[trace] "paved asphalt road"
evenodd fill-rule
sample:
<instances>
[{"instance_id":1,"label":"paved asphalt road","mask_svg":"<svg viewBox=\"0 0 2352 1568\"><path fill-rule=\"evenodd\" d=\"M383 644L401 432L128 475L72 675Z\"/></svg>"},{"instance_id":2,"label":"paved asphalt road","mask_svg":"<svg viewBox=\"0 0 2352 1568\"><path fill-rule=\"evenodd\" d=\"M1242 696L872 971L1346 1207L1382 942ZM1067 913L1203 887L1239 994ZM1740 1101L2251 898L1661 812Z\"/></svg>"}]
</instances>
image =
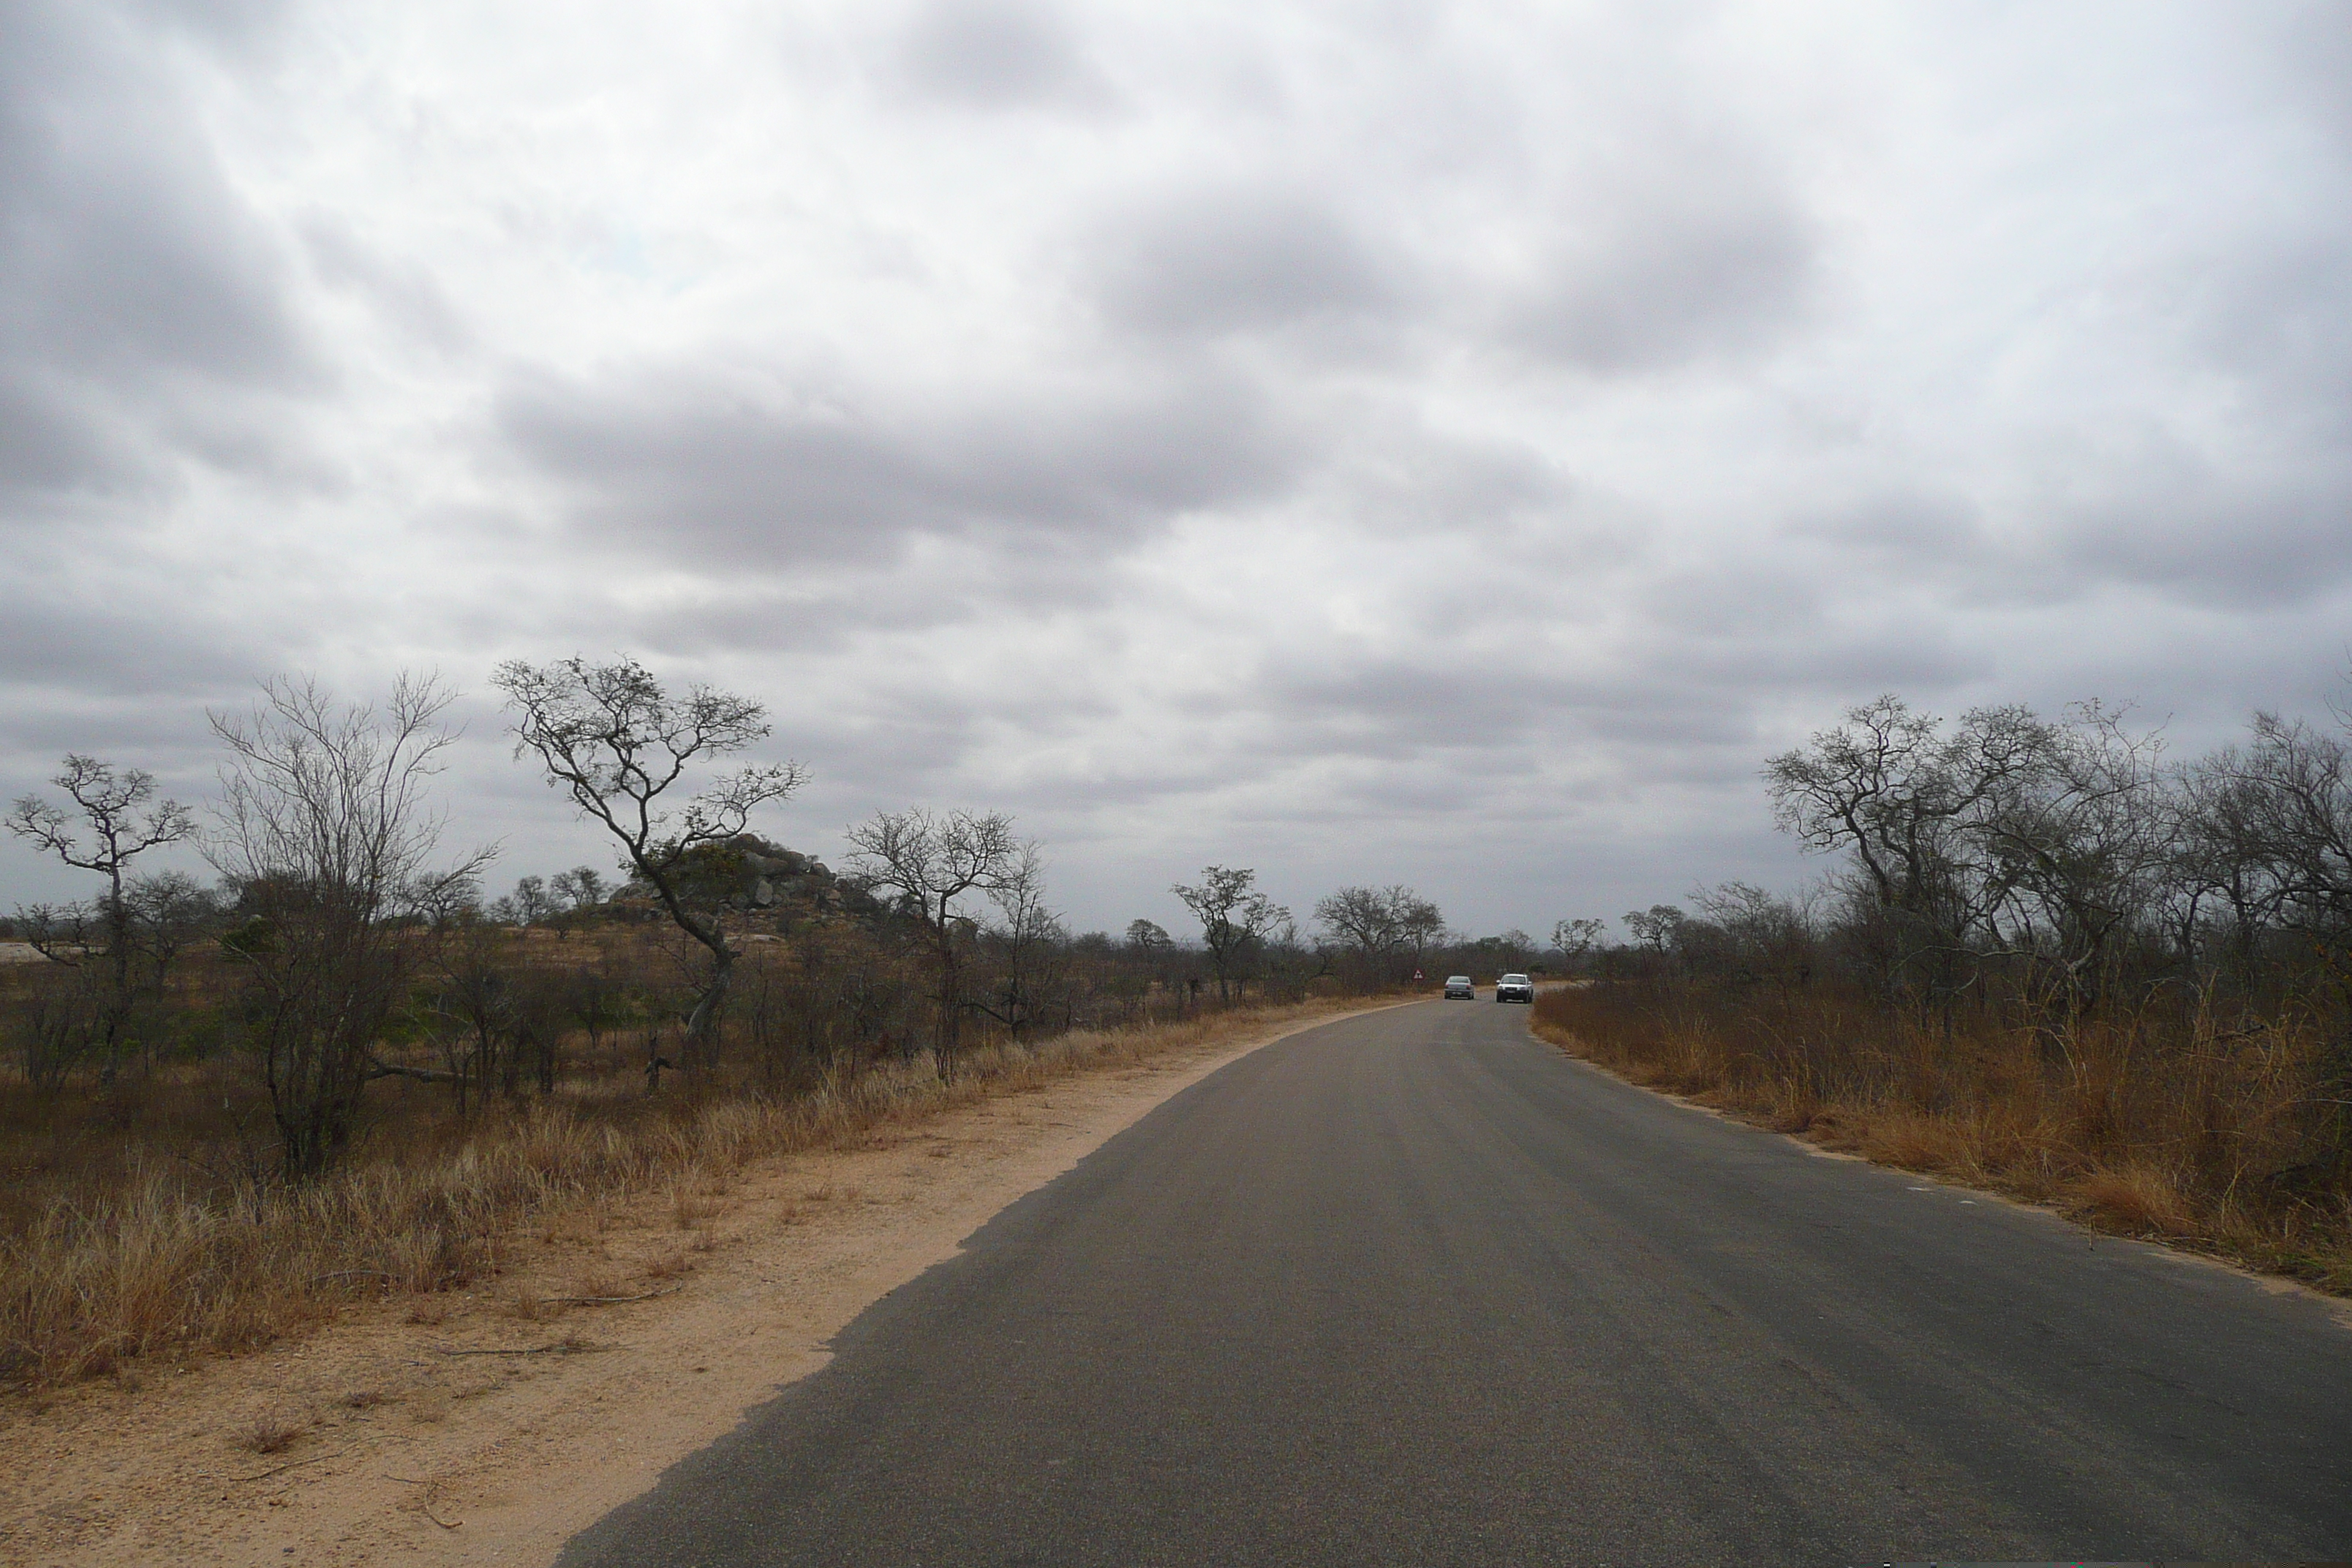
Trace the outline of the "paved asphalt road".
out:
<instances>
[{"instance_id":1,"label":"paved asphalt road","mask_svg":"<svg viewBox=\"0 0 2352 1568\"><path fill-rule=\"evenodd\" d=\"M2352 1336L2318 1303L1905 1174L1811 1154L1790 1142L1675 1107L1567 1059L1527 1035L1525 1010L1481 1002L1419 1005L1320 1027L1253 1054L1191 1089L980 1231L966 1251L872 1308L839 1339L837 1359L571 1543L564 1564L1820 1563L1972 1559L2345 1557L2352 1551Z\"/></svg>"}]
</instances>

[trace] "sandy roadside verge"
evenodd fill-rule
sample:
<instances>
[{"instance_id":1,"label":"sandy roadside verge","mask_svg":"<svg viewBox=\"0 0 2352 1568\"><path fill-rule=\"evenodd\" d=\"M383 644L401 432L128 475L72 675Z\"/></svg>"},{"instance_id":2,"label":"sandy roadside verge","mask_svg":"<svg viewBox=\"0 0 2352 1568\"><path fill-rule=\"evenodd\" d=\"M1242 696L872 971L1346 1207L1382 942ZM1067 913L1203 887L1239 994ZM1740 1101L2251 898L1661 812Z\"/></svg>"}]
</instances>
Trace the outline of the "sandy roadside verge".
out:
<instances>
[{"instance_id":1,"label":"sandy roadside verge","mask_svg":"<svg viewBox=\"0 0 2352 1568\"><path fill-rule=\"evenodd\" d=\"M82 1386L37 1414L17 1407L0 1414L0 1563L47 1565L187 1562L231 1563L545 1563L570 1535L651 1484L664 1468L735 1426L744 1411L827 1361L826 1342L874 1300L941 1260L1004 1205L1055 1177L1177 1091L1270 1041L1370 1007L1286 1017L1247 1033L986 1100L879 1133L869 1147L766 1161L720 1183L649 1201L562 1215L522 1237L504 1276L465 1292L358 1309L320 1334L250 1356L180 1372L155 1364L130 1383ZM253 1452L254 1438L269 1426L300 1434L276 1453ZM603 1306L561 1306L553 1298L640 1296L651 1298Z\"/></svg>"}]
</instances>

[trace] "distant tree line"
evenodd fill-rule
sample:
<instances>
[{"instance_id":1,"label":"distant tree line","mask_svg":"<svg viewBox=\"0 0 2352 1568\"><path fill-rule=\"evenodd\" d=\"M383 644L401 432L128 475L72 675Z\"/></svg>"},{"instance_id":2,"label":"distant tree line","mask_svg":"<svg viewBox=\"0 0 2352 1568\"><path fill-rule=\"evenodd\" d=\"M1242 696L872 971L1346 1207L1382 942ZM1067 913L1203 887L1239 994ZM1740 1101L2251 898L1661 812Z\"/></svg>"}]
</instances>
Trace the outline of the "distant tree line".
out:
<instances>
[{"instance_id":1,"label":"distant tree line","mask_svg":"<svg viewBox=\"0 0 2352 1568\"><path fill-rule=\"evenodd\" d=\"M1615 963L1669 961L1689 972L1799 985L1832 976L1865 986L1888 1006L1936 1021L1969 1009L1999 1009L2053 1026L2154 1003L2267 1011L2315 1005L2352 1015L2352 731L2258 713L2245 740L2188 759L2168 759L2160 731L2093 701L2050 719L2016 705L1980 708L1945 721L1890 694L1848 710L1841 723L1766 763L1761 774L1778 825L1808 848L1837 858L1825 881L1800 897L1781 897L1738 881L1694 893L1692 910L1663 903L1622 917L1631 942L1609 955Z\"/></svg>"},{"instance_id":2,"label":"distant tree line","mask_svg":"<svg viewBox=\"0 0 2352 1568\"><path fill-rule=\"evenodd\" d=\"M453 694L437 681L402 679L383 703L341 703L311 681L272 679L249 711L214 716L223 786L204 814L159 795L151 773L79 754L5 819L16 837L102 881L89 900L19 908L11 926L46 962L0 969L0 1024L22 1091L42 1096L194 1063L236 1070L265 1103L278 1171L299 1180L337 1163L361 1129L372 1087L391 1079L438 1087L460 1116L558 1092L565 1084L641 1075L646 1093L682 1074L692 1089L785 1094L875 1061L924 1058L950 1078L974 1047L1220 1005L1402 986L1427 965L1524 969L1545 956L1524 932L1469 941L1449 935L1438 908L1406 886L1342 888L1318 901L1310 932L1258 887L1254 868L1214 865L1171 889L1199 926L1181 938L1142 918L1118 936L1071 932L1047 900L1045 851L1001 812L885 809L848 831L852 854L838 872L753 830L758 815L796 794L807 773L800 763L735 764L771 732L761 703L704 685L673 689L633 659L573 659L499 667L516 752L614 851L615 874L585 864L485 898L490 848L453 847L430 792L454 737L442 720ZM193 839L218 880L142 870L142 857Z\"/></svg>"}]
</instances>

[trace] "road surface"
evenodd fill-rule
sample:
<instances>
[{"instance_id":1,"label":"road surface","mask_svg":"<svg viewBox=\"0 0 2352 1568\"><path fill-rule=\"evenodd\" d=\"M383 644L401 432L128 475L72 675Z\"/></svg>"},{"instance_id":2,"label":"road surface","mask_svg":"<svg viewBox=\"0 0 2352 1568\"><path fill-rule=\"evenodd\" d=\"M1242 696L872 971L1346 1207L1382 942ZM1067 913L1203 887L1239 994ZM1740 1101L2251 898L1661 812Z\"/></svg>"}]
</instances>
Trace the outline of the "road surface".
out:
<instances>
[{"instance_id":1,"label":"road surface","mask_svg":"<svg viewBox=\"0 0 2352 1568\"><path fill-rule=\"evenodd\" d=\"M2324 1303L1903 1173L1828 1158L1633 1089L1530 1038L1525 1009L1480 1002L1422 1004L1318 1027L1251 1054L1188 1090L977 1233L965 1252L877 1304L838 1340L836 1359L572 1542L564 1564L1748 1563L2352 1556L2352 1335Z\"/></svg>"}]
</instances>

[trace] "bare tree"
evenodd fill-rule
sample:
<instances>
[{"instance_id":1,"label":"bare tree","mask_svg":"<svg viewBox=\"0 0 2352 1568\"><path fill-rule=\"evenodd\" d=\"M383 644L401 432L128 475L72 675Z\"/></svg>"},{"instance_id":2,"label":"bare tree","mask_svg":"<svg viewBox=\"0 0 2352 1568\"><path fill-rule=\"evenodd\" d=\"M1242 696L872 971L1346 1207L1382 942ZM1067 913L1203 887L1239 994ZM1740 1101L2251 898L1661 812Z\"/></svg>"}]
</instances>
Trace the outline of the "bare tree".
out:
<instances>
[{"instance_id":1,"label":"bare tree","mask_svg":"<svg viewBox=\"0 0 2352 1568\"><path fill-rule=\"evenodd\" d=\"M1809 902L1778 896L1757 886L1736 879L1713 887L1695 887L1688 895L1700 915L1676 923L1674 944L1696 960L1702 942L1706 950L1703 957L1748 981L1769 979L1785 985L1805 985L1811 978L1811 959L1819 937Z\"/></svg>"},{"instance_id":2,"label":"bare tree","mask_svg":"<svg viewBox=\"0 0 2352 1568\"><path fill-rule=\"evenodd\" d=\"M1389 890L1392 910L1401 941L1412 949L1413 965L1418 969L1423 964L1427 948L1442 940L1445 931L1445 921L1438 906L1407 888L1392 887Z\"/></svg>"},{"instance_id":3,"label":"bare tree","mask_svg":"<svg viewBox=\"0 0 2352 1568\"><path fill-rule=\"evenodd\" d=\"M1011 866L988 892L1000 915L992 933L1004 963L995 1005L987 1009L1017 1041L1034 1021L1048 994L1056 952L1069 939L1058 916L1045 903L1044 857L1035 843L1021 844Z\"/></svg>"},{"instance_id":4,"label":"bare tree","mask_svg":"<svg viewBox=\"0 0 2352 1568\"><path fill-rule=\"evenodd\" d=\"M1661 953L1673 947L1677 934L1687 922L1687 916L1678 906L1661 904L1653 906L1646 911L1629 911L1621 917L1622 922L1637 941Z\"/></svg>"},{"instance_id":5,"label":"bare tree","mask_svg":"<svg viewBox=\"0 0 2352 1568\"><path fill-rule=\"evenodd\" d=\"M1366 887L1346 886L1317 901L1315 917L1327 931L1353 948L1369 963L1377 964L1390 954L1398 944L1400 933L1391 902L1381 890Z\"/></svg>"},{"instance_id":6,"label":"bare tree","mask_svg":"<svg viewBox=\"0 0 2352 1568\"><path fill-rule=\"evenodd\" d=\"M506 923L528 926L540 923L556 912L561 906L550 890L546 880L535 875L526 875L519 879L513 891L499 900L498 917Z\"/></svg>"},{"instance_id":7,"label":"bare tree","mask_svg":"<svg viewBox=\"0 0 2352 1568\"><path fill-rule=\"evenodd\" d=\"M2091 701L2071 706L2065 722L2046 727L2029 765L2009 772L1993 789L1979 828L1986 847L1982 924L1993 950L2023 955L2052 976L2069 1010L2092 1004L2118 937L2164 902L2164 883L2175 868L2182 834L2168 776L2160 767L2161 732L2127 731L2121 713Z\"/></svg>"},{"instance_id":8,"label":"bare tree","mask_svg":"<svg viewBox=\"0 0 2352 1568\"><path fill-rule=\"evenodd\" d=\"M268 1088L288 1174L302 1178L320 1172L346 1146L374 1066L371 1052L390 1013L404 1001L414 952L394 919L472 881L495 853L485 847L446 865L435 865L443 823L428 807L425 792L455 735L438 722L452 696L436 679L402 677L383 709L338 703L313 681L273 679L249 714L210 716L215 732L228 749L215 828L204 840L205 854L237 891L251 920L225 948L246 964L251 982L250 1034Z\"/></svg>"},{"instance_id":9,"label":"bare tree","mask_svg":"<svg viewBox=\"0 0 2352 1568\"><path fill-rule=\"evenodd\" d=\"M604 877L592 867L583 866L557 874L550 879L549 886L552 907L547 919L562 938L567 940L572 929L603 904L607 894Z\"/></svg>"},{"instance_id":10,"label":"bare tree","mask_svg":"<svg viewBox=\"0 0 2352 1568\"><path fill-rule=\"evenodd\" d=\"M2189 801L2181 837L2188 904L2203 893L2218 894L2231 908L2231 944L2242 975L2252 980L2265 938L2293 934L2294 950L2310 954L2343 996L2352 997L2352 743L2306 723L2263 711L2255 715L2249 746L2224 749L2191 770L2185 787ZM2342 1047L2352 1061L2352 1043Z\"/></svg>"},{"instance_id":11,"label":"bare tree","mask_svg":"<svg viewBox=\"0 0 2352 1568\"><path fill-rule=\"evenodd\" d=\"M1573 973L1596 947L1605 931L1605 922L1598 919L1565 919L1556 922L1551 934L1552 944L1563 954L1564 966Z\"/></svg>"},{"instance_id":12,"label":"bare tree","mask_svg":"<svg viewBox=\"0 0 2352 1568\"><path fill-rule=\"evenodd\" d=\"M1924 978L1930 994L1945 1001L1975 973L1977 955L1971 946L1999 890L1984 828L1987 818L2026 775L2043 765L2055 741L2053 729L2021 706L1971 710L1949 734L1935 716L1919 713L1897 696L1885 695L1849 710L1838 728L1814 735L1807 748L1769 759L1763 770L1779 825L1811 850L1849 849L1855 870L1854 894L1868 907L1885 941L1876 964L1890 989Z\"/></svg>"},{"instance_id":13,"label":"bare tree","mask_svg":"<svg viewBox=\"0 0 2352 1568\"><path fill-rule=\"evenodd\" d=\"M1255 888L1255 870L1209 866L1204 868L1201 885L1173 885L1171 889L1201 922L1222 1000L1230 1000L1240 992L1243 967L1248 956L1291 925L1290 912Z\"/></svg>"},{"instance_id":14,"label":"bare tree","mask_svg":"<svg viewBox=\"0 0 2352 1568\"><path fill-rule=\"evenodd\" d=\"M600 824L621 843L626 860L681 931L707 952L708 961L685 1026L688 1041L707 1061L738 954L727 937L720 907L691 897L687 875L697 856L745 832L753 811L794 794L805 777L799 763L744 767L669 809L664 801L693 768L744 750L772 733L765 708L755 700L698 684L676 697L632 658L595 666L577 656L541 666L513 659L499 666L493 679L516 716L517 755L535 754L551 785L565 791L583 816Z\"/></svg>"},{"instance_id":15,"label":"bare tree","mask_svg":"<svg viewBox=\"0 0 2352 1568\"><path fill-rule=\"evenodd\" d=\"M899 813L882 812L848 830L853 867L867 887L896 893L901 910L919 923L932 949L938 986L935 1038L939 1071L949 1075L960 1045L963 1005L962 946L974 921L959 905L971 894L993 895L1022 869L1028 847L1014 837L1009 816L954 811L937 816L919 808Z\"/></svg>"},{"instance_id":16,"label":"bare tree","mask_svg":"<svg viewBox=\"0 0 2352 1568\"><path fill-rule=\"evenodd\" d=\"M1444 931L1444 917L1435 905L1409 887L1394 884L1383 889L1354 886L1342 888L1317 902L1316 917L1326 931L1355 950L1368 969L1379 979L1390 979L1398 957L1410 949L1416 968L1428 943Z\"/></svg>"},{"instance_id":17,"label":"bare tree","mask_svg":"<svg viewBox=\"0 0 2352 1568\"><path fill-rule=\"evenodd\" d=\"M1148 1008L1150 990L1156 984L1164 989L1173 989L1174 983L1170 973L1170 960L1175 950L1174 939L1163 927L1148 919L1139 918L1129 922L1125 931L1125 947L1128 954L1146 965L1146 972L1139 981L1139 988Z\"/></svg>"},{"instance_id":18,"label":"bare tree","mask_svg":"<svg viewBox=\"0 0 2352 1568\"><path fill-rule=\"evenodd\" d=\"M134 925L138 912L125 885L131 862L148 850L188 839L196 830L193 816L176 801L157 798L152 774L79 754L68 754L51 783L74 803L70 811L32 794L17 799L5 819L8 830L77 868L97 873L108 880L97 910L105 942L108 984L99 1008L96 1033L102 1077L112 1078L139 989L134 978ZM73 963L62 942L41 947L53 961ZM35 925L55 926L59 921L56 911L33 910Z\"/></svg>"}]
</instances>

